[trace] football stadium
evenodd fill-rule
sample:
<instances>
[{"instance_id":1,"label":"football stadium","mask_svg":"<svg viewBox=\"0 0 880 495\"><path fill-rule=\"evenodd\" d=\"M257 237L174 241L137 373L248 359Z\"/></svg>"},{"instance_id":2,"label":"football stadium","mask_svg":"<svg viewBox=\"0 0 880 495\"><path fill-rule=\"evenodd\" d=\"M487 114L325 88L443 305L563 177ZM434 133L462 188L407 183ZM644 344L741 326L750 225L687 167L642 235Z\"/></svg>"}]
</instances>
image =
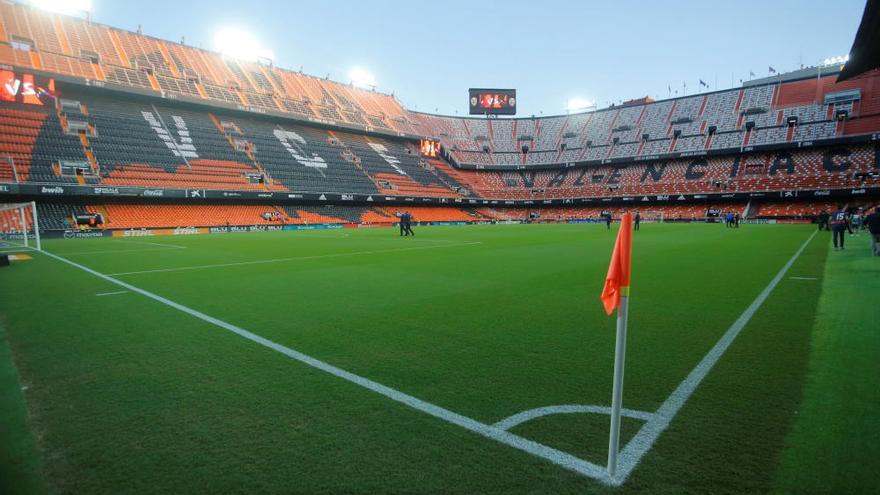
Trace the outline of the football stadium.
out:
<instances>
[{"instance_id":1,"label":"football stadium","mask_svg":"<svg viewBox=\"0 0 880 495\"><path fill-rule=\"evenodd\" d=\"M274 53L308 51L293 44L268 51L242 33L222 32L220 46L152 34L150 2L119 2L127 21L105 22L113 1L0 1L0 493L505 493L877 493L880 486L880 54L880 1L793 5L773 36L787 36L792 46L817 34L802 18L810 8L828 28L845 21L840 53L814 54L760 71L666 85L654 96L622 93L632 79L604 66L591 77L621 88L601 98L576 98L553 112L535 102L575 69L563 63L536 86L475 76L446 111L427 83L449 87L460 44L439 23L398 41L426 51L438 70L412 69L398 96L363 68L341 78L275 61ZM363 22L367 48L382 29L359 17L355 2L317 2L298 22ZM717 26L713 59L723 59L731 36L766 36L683 1L700 14L679 23ZM534 33L507 25L507 35L549 52L588 34L551 29ZM215 29L209 3L181 3L181 15L197 34ZM305 6L269 1L249 19L256 30ZM344 28L339 27L306 49L345 61ZM606 51L635 35L648 44L671 25L629 31L622 20ZM778 5L744 2L741 7L774 23ZM651 81L653 61L631 57L623 62ZM466 13L441 3L430 6L452 19ZM687 57L682 46L668 53L667 65ZM392 61L399 55L385 47L373 57ZM529 73L530 55L511 59ZM739 55L764 66L764 53ZM846 20L831 11L847 7L854 13Z\"/></svg>"}]
</instances>

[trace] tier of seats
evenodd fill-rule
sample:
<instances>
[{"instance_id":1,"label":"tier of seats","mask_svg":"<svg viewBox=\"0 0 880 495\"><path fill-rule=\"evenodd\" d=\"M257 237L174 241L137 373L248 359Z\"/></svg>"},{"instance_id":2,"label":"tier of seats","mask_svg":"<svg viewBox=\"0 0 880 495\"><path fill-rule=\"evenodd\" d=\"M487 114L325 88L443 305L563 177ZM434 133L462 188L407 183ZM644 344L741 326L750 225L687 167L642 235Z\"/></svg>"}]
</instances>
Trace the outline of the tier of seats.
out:
<instances>
[{"instance_id":1,"label":"tier of seats","mask_svg":"<svg viewBox=\"0 0 880 495\"><path fill-rule=\"evenodd\" d=\"M304 206L240 205L182 205L114 204L84 205L60 203L38 203L41 229L69 229L75 225L74 215L100 214L105 222L103 227L123 229L144 228L201 227L237 225L390 224L397 222L400 212L408 211L416 222L486 221L529 220L534 213L539 221L601 220L604 212L610 212L616 220L624 213L638 211L645 221L701 221L711 217L710 210L721 215L727 212L738 213L749 218L811 219L824 210L830 212L837 208L836 203L817 201L779 202L753 202L750 209L746 203L716 202L664 205L647 205L637 208L626 206L592 206L488 208L473 209L456 207L397 206L375 207L344 205ZM0 215L0 229L21 229L19 215ZM845 204L847 209L860 208L866 211L876 206L876 201L852 201ZM26 219L30 229L31 221L29 213Z\"/></svg>"},{"instance_id":2,"label":"tier of seats","mask_svg":"<svg viewBox=\"0 0 880 495\"><path fill-rule=\"evenodd\" d=\"M49 182L74 181L73 177L65 179L60 177L60 169L52 167L61 160L82 161L87 160L77 136L63 134L59 117L49 109L37 106L16 103L4 102L0 106L0 173L0 180L14 183L16 174L18 181Z\"/></svg>"},{"instance_id":3,"label":"tier of seats","mask_svg":"<svg viewBox=\"0 0 880 495\"><path fill-rule=\"evenodd\" d=\"M255 205L173 205L112 204L87 206L87 212L102 214L105 228L149 228L207 226L242 225L259 225L280 223L276 218L266 219L263 214L278 211L271 206Z\"/></svg>"},{"instance_id":4,"label":"tier of seats","mask_svg":"<svg viewBox=\"0 0 880 495\"><path fill-rule=\"evenodd\" d=\"M492 120L437 116L407 111L394 97L262 64L224 58L216 53L74 18L41 11L22 4L5 2L0 5L0 63L124 86L165 96L209 100L266 111L287 113L300 119L321 119L361 126L373 130L437 136L460 163L487 165L528 165L649 156L669 152L734 149L752 145L812 141L839 136L877 132L879 123L876 73L836 84L836 76L739 88L670 100L609 108L593 112L554 117ZM861 88L861 101L825 105L826 93ZM847 110L851 122L844 126L833 120L839 110ZM799 119L793 129L786 126L789 116Z\"/></svg>"},{"instance_id":5,"label":"tier of seats","mask_svg":"<svg viewBox=\"0 0 880 495\"><path fill-rule=\"evenodd\" d=\"M421 133L438 137L458 163L484 165L528 165L564 163L576 161L650 156L665 153L742 148L746 146L819 140L843 135L862 134L877 126L876 115L879 106L875 81L880 75L880 71L857 80L835 83L836 75L800 81L739 88L707 94L630 106L613 107L588 113L544 118L500 119L465 118L413 113ZM856 88L861 89L862 99L856 103L824 104L824 94ZM850 122L839 126L834 116L841 110L848 112ZM869 129L859 123L862 117L870 122ZM797 118L797 124L789 127L789 117ZM522 152L524 143L528 148L527 153Z\"/></svg>"},{"instance_id":6,"label":"tier of seats","mask_svg":"<svg viewBox=\"0 0 880 495\"><path fill-rule=\"evenodd\" d=\"M778 203L765 203L757 205L754 210L752 216L762 218L813 218L824 211L829 213L837 210L839 203L818 201L806 201L808 202ZM843 205L848 210L860 208L866 211L878 205L878 202L862 201L849 201Z\"/></svg>"},{"instance_id":7,"label":"tier of seats","mask_svg":"<svg viewBox=\"0 0 880 495\"><path fill-rule=\"evenodd\" d=\"M406 195L452 197L462 188L455 180L420 158L415 147L405 142L289 124L241 114L211 113L135 100L83 94L72 91L65 93L60 110L0 102L0 125L6 118L6 127L20 129L19 133L0 134L0 157L7 153L23 172L21 180L36 182L91 182L119 186L252 190L373 194L384 192ZM61 159L86 162L91 157L100 176L62 177L54 165ZM65 133L61 124L63 118L88 126L81 136ZM0 178L11 175L11 164L0 168Z\"/></svg>"},{"instance_id":8,"label":"tier of seats","mask_svg":"<svg viewBox=\"0 0 880 495\"><path fill-rule=\"evenodd\" d=\"M735 203L721 202L719 203L705 203L682 205L655 205L648 207L636 209L630 207L612 206L585 206L522 208L502 208L478 209L479 213L487 217L499 220L514 220L525 221L531 219L534 213L538 221L603 220L606 212L611 213L613 219L619 219L624 213L638 211L645 221L705 220L710 210L723 213L730 212L743 214L745 205Z\"/></svg>"},{"instance_id":9,"label":"tier of seats","mask_svg":"<svg viewBox=\"0 0 880 495\"><path fill-rule=\"evenodd\" d=\"M527 169L508 172L454 169L441 159L422 159L410 142L289 124L251 115L216 113L70 91L58 108L2 102L0 108L0 180L14 183L13 164L19 181L47 183L99 183L104 185L205 189L382 194L443 197L472 196L495 199L529 199L551 197L593 197L824 189L872 186L877 184L878 156L876 146L867 145L671 160L532 171ZM83 163L88 173L81 176L62 174L61 162ZM69 121L88 126L80 135L63 130ZM627 122L640 123L649 112L626 112ZM496 139L491 123L477 129L488 134L485 139ZM540 136L540 125L528 120L525 129ZM608 154L630 144L604 146ZM519 126L503 131L517 134ZM93 166L101 175L90 175Z\"/></svg>"},{"instance_id":10,"label":"tier of seats","mask_svg":"<svg viewBox=\"0 0 880 495\"><path fill-rule=\"evenodd\" d=\"M812 148L793 152L761 153L739 156L674 160L660 163L642 162L625 165L608 165L557 170L501 172L457 170L457 178L481 197L500 199L526 199L564 197L602 197L757 191L806 190L874 186L878 185L878 152L874 146L863 145L849 148L817 149Z\"/></svg>"},{"instance_id":11,"label":"tier of seats","mask_svg":"<svg viewBox=\"0 0 880 495\"><path fill-rule=\"evenodd\" d=\"M415 132L405 110L393 96L356 88L343 84L259 63L228 59L218 54L179 43L166 41L68 16L53 14L20 4L3 2L0 6L0 63L48 71L64 75L136 88L140 90L248 106L276 112L286 112L304 118L322 118L398 132Z\"/></svg>"},{"instance_id":12,"label":"tier of seats","mask_svg":"<svg viewBox=\"0 0 880 495\"><path fill-rule=\"evenodd\" d=\"M449 221L468 221L481 220L486 218L466 209L447 207L424 207L378 208L342 205L312 206L232 205L169 205L109 203L86 206L82 205L59 203L42 203L37 206L42 229L68 229L75 225L74 216L80 214L100 214L104 220L103 228L125 229L144 228L200 227L235 225L284 225L345 224L389 224L397 221L397 212L406 210L412 213L416 221L424 222ZM9 226L18 226L20 221L7 214Z\"/></svg>"}]
</instances>

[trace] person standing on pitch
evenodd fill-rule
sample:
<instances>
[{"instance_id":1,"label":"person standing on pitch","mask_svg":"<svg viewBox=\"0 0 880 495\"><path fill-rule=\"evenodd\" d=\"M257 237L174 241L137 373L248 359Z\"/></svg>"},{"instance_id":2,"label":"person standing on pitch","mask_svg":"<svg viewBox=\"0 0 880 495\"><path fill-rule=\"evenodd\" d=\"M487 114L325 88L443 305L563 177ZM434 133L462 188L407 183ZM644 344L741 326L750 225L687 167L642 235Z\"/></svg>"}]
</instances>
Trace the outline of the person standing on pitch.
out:
<instances>
[{"instance_id":1,"label":"person standing on pitch","mask_svg":"<svg viewBox=\"0 0 880 495\"><path fill-rule=\"evenodd\" d=\"M862 226L862 216L860 210L856 210L850 217L850 224L851 226L850 235L858 235L859 231Z\"/></svg>"},{"instance_id":2,"label":"person standing on pitch","mask_svg":"<svg viewBox=\"0 0 880 495\"><path fill-rule=\"evenodd\" d=\"M831 214L830 222L833 235L833 240L834 250L838 252L838 241L839 243L839 249L844 250L845 233L848 229L848 223L847 214L843 204L839 204L837 210Z\"/></svg>"},{"instance_id":3,"label":"person standing on pitch","mask_svg":"<svg viewBox=\"0 0 880 495\"><path fill-rule=\"evenodd\" d=\"M734 224L735 228L739 228L739 226L741 218L741 215L738 211L734 216Z\"/></svg>"},{"instance_id":4,"label":"person standing on pitch","mask_svg":"<svg viewBox=\"0 0 880 495\"><path fill-rule=\"evenodd\" d=\"M404 232L406 236L412 235L413 236L415 235L411 227L412 215L408 212L404 212L402 218L403 222L403 226Z\"/></svg>"},{"instance_id":5,"label":"person standing on pitch","mask_svg":"<svg viewBox=\"0 0 880 495\"><path fill-rule=\"evenodd\" d=\"M864 222L871 238L872 252L873 256L880 256L880 205L874 208L873 212L865 217Z\"/></svg>"},{"instance_id":6,"label":"person standing on pitch","mask_svg":"<svg viewBox=\"0 0 880 495\"><path fill-rule=\"evenodd\" d=\"M634 217L634 230L637 231L640 229L640 218L641 220L640 214L637 210Z\"/></svg>"},{"instance_id":7,"label":"person standing on pitch","mask_svg":"<svg viewBox=\"0 0 880 495\"><path fill-rule=\"evenodd\" d=\"M399 221L400 236L404 236L405 234L405 225L404 221L405 219L404 217L405 213L401 212L397 212L396 215L398 217Z\"/></svg>"},{"instance_id":8,"label":"person standing on pitch","mask_svg":"<svg viewBox=\"0 0 880 495\"><path fill-rule=\"evenodd\" d=\"M610 228L612 221L612 215L610 211L605 214L606 226L607 230L610 230Z\"/></svg>"},{"instance_id":9,"label":"person standing on pitch","mask_svg":"<svg viewBox=\"0 0 880 495\"><path fill-rule=\"evenodd\" d=\"M819 214L817 218L818 230L820 231L824 230L828 230L828 223L830 215L827 211L823 209Z\"/></svg>"}]
</instances>

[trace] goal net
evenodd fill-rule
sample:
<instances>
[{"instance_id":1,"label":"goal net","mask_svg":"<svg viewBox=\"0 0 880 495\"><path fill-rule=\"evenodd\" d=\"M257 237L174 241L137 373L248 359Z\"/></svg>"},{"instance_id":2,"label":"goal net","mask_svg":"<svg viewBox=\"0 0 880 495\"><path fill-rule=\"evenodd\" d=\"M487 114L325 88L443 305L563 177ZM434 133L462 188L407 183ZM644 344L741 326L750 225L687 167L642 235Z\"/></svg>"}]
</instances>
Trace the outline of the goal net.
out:
<instances>
[{"instance_id":1,"label":"goal net","mask_svg":"<svg viewBox=\"0 0 880 495\"><path fill-rule=\"evenodd\" d=\"M33 201L26 203L0 203L0 252L6 252L17 249L26 248L41 249L40 236L38 226L38 219L36 205Z\"/></svg>"}]
</instances>

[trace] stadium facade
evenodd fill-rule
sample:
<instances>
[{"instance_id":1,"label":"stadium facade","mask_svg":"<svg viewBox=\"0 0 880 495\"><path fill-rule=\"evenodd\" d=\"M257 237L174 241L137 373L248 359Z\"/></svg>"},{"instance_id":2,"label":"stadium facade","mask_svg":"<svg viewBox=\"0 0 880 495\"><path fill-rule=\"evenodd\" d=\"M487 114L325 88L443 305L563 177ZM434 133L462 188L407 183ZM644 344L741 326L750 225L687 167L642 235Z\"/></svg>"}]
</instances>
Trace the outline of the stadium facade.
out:
<instances>
[{"instance_id":1,"label":"stadium facade","mask_svg":"<svg viewBox=\"0 0 880 495\"><path fill-rule=\"evenodd\" d=\"M814 68L749 83L737 88L559 116L516 118L481 118L434 115L407 110L392 96L260 63L224 58L221 54L3 1L0 15L0 201L37 200L42 228L61 235L83 235L73 225L98 218L105 231L166 228L173 232L384 225L394 222L397 209L411 210L418 221L457 222L540 219L582 221L633 208L666 219L698 219L710 212L736 210L749 219L804 219L839 201L855 206L871 204L880 196L880 72L876 70L838 84L839 67ZM432 157L424 153L424 143L439 143Z\"/></svg>"}]
</instances>

